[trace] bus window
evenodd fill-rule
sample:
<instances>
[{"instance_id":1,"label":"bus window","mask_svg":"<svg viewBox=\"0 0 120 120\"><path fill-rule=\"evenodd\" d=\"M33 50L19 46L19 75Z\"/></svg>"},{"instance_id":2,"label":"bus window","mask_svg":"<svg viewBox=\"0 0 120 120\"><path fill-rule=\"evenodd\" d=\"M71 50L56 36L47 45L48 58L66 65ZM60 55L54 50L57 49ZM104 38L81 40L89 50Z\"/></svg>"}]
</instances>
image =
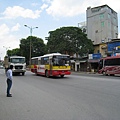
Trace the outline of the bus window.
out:
<instances>
[{"instance_id":1,"label":"bus window","mask_svg":"<svg viewBox=\"0 0 120 120\"><path fill-rule=\"evenodd\" d=\"M45 57L41 58L41 65L44 65L49 64L49 57Z\"/></svg>"},{"instance_id":2,"label":"bus window","mask_svg":"<svg viewBox=\"0 0 120 120\"><path fill-rule=\"evenodd\" d=\"M60 59L59 62L60 67L61 66L65 66L65 60L64 59Z\"/></svg>"},{"instance_id":3,"label":"bus window","mask_svg":"<svg viewBox=\"0 0 120 120\"><path fill-rule=\"evenodd\" d=\"M41 65L41 60L39 60L38 63L38 65Z\"/></svg>"},{"instance_id":4,"label":"bus window","mask_svg":"<svg viewBox=\"0 0 120 120\"><path fill-rule=\"evenodd\" d=\"M109 59L105 60L105 66L120 65L120 58L116 58L118 59Z\"/></svg>"},{"instance_id":5,"label":"bus window","mask_svg":"<svg viewBox=\"0 0 120 120\"><path fill-rule=\"evenodd\" d=\"M56 66L69 66L70 65L70 61L68 57L66 56L54 56L53 59L53 65Z\"/></svg>"},{"instance_id":6,"label":"bus window","mask_svg":"<svg viewBox=\"0 0 120 120\"><path fill-rule=\"evenodd\" d=\"M59 64L59 62L57 58L53 58L53 64L54 66L58 66Z\"/></svg>"}]
</instances>

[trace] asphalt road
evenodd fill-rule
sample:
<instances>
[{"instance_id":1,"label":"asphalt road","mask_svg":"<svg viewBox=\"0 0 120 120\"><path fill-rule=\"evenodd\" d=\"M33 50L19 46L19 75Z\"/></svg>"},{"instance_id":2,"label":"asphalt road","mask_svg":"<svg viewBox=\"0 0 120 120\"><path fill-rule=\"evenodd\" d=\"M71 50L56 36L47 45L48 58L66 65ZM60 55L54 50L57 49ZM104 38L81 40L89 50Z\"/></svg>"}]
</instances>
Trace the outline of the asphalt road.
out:
<instances>
[{"instance_id":1,"label":"asphalt road","mask_svg":"<svg viewBox=\"0 0 120 120\"><path fill-rule=\"evenodd\" d=\"M106 76L104 76L96 74L94 75L74 73L73 74L69 76L65 76L65 78L48 78L41 76L36 76L30 72L28 70L25 76L14 76L13 79L13 86L11 91L13 95L14 96L10 98L6 97L6 77L3 70L0 69L0 120L120 120L120 77Z\"/></svg>"}]
</instances>

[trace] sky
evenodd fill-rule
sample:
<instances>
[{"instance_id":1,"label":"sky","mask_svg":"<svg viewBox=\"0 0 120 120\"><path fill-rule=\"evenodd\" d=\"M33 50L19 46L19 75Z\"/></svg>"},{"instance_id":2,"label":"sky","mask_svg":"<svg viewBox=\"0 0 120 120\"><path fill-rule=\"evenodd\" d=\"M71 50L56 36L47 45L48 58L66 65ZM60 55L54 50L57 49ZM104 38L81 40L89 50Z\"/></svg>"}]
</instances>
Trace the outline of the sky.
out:
<instances>
[{"instance_id":1,"label":"sky","mask_svg":"<svg viewBox=\"0 0 120 120\"><path fill-rule=\"evenodd\" d=\"M49 31L53 31L61 27L66 27L71 26L78 27L78 23L80 23L86 21L86 13L87 7L95 7L107 4L111 8L118 13L118 25L119 39L120 37L120 9L119 4L120 6L120 0L99 0L101 1L96 0L92 0L92 2L89 0L0 0L0 50L0 59L4 60L3 59L6 54L7 49L11 50L17 48L19 48L20 41L23 37L24 38L26 39L29 35L30 37L30 28L32 28L32 35L43 39L45 44L46 43L48 42L44 38L49 36ZM23 26L25 25L29 26L27 27Z\"/></svg>"}]
</instances>

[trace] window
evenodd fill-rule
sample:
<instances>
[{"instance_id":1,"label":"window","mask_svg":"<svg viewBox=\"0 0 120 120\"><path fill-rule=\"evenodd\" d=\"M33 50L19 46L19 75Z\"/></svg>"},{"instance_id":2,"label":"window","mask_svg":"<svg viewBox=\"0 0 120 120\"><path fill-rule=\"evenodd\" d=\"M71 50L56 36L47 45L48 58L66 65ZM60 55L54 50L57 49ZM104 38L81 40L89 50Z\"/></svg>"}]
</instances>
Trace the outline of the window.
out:
<instances>
[{"instance_id":1,"label":"window","mask_svg":"<svg viewBox=\"0 0 120 120\"><path fill-rule=\"evenodd\" d=\"M41 64L41 60L39 60L38 62L39 66Z\"/></svg>"},{"instance_id":2,"label":"window","mask_svg":"<svg viewBox=\"0 0 120 120\"><path fill-rule=\"evenodd\" d=\"M104 22L105 21L101 22L101 26L104 27Z\"/></svg>"},{"instance_id":3,"label":"window","mask_svg":"<svg viewBox=\"0 0 120 120\"><path fill-rule=\"evenodd\" d=\"M92 8L92 10L91 10L93 13L101 11L100 10L100 8L98 7L96 8Z\"/></svg>"},{"instance_id":4,"label":"window","mask_svg":"<svg viewBox=\"0 0 120 120\"><path fill-rule=\"evenodd\" d=\"M41 58L41 63L42 65L49 64L49 57L45 57Z\"/></svg>"},{"instance_id":5,"label":"window","mask_svg":"<svg viewBox=\"0 0 120 120\"><path fill-rule=\"evenodd\" d=\"M108 22L108 27L111 28L111 22Z\"/></svg>"},{"instance_id":6,"label":"window","mask_svg":"<svg viewBox=\"0 0 120 120\"><path fill-rule=\"evenodd\" d=\"M38 58L33 58L35 59L31 59L31 64L33 65L37 65L38 63Z\"/></svg>"},{"instance_id":7,"label":"window","mask_svg":"<svg viewBox=\"0 0 120 120\"><path fill-rule=\"evenodd\" d=\"M120 58L116 58L118 59L111 59L105 60L105 66L120 65Z\"/></svg>"},{"instance_id":8,"label":"window","mask_svg":"<svg viewBox=\"0 0 120 120\"><path fill-rule=\"evenodd\" d=\"M25 62L25 58L10 58L10 62L15 63L24 63Z\"/></svg>"},{"instance_id":9,"label":"window","mask_svg":"<svg viewBox=\"0 0 120 120\"><path fill-rule=\"evenodd\" d=\"M114 30L117 30L116 26L114 26Z\"/></svg>"},{"instance_id":10,"label":"window","mask_svg":"<svg viewBox=\"0 0 120 120\"><path fill-rule=\"evenodd\" d=\"M70 62L69 64L70 60L69 56L54 56L53 59L53 65L56 66L66 66L70 64Z\"/></svg>"},{"instance_id":11,"label":"window","mask_svg":"<svg viewBox=\"0 0 120 120\"><path fill-rule=\"evenodd\" d=\"M116 18L113 18L113 21L116 25L117 21Z\"/></svg>"},{"instance_id":12,"label":"window","mask_svg":"<svg viewBox=\"0 0 120 120\"><path fill-rule=\"evenodd\" d=\"M103 19L104 18L104 14L100 14L100 19Z\"/></svg>"},{"instance_id":13,"label":"window","mask_svg":"<svg viewBox=\"0 0 120 120\"><path fill-rule=\"evenodd\" d=\"M108 18L111 19L110 13L109 15L108 13Z\"/></svg>"}]
</instances>

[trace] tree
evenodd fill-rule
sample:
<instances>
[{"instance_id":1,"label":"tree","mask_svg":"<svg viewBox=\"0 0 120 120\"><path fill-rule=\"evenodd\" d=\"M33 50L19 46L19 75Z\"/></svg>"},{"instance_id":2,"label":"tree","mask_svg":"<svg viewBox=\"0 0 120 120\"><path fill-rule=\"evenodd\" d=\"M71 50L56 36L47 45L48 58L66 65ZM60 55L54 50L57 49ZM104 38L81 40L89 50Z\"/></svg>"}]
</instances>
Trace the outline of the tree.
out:
<instances>
[{"instance_id":1,"label":"tree","mask_svg":"<svg viewBox=\"0 0 120 120\"><path fill-rule=\"evenodd\" d=\"M31 41L31 57L34 57L44 55L46 53L46 49L45 46L47 45L45 45L43 40L40 38L38 38L34 36L30 36L25 39L21 39L20 41L20 45L21 55L26 57L27 61L26 60L27 64L29 63L30 51L30 39Z\"/></svg>"},{"instance_id":2,"label":"tree","mask_svg":"<svg viewBox=\"0 0 120 120\"><path fill-rule=\"evenodd\" d=\"M20 50L19 48L14 48L16 49L8 50L7 52L8 56L14 56L15 55L20 56L21 55Z\"/></svg>"},{"instance_id":3,"label":"tree","mask_svg":"<svg viewBox=\"0 0 120 120\"><path fill-rule=\"evenodd\" d=\"M71 55L72 54L76 53L82 56L89 53L93 53L93 44L91 40L87 38L87 35L83 33L81 29L77 27L63 27L58 29L57 29L54 31L50 31L49 34L47 45L49 52L58 52L66 54L66 53Z\"/></svg>"}]
</instances>

